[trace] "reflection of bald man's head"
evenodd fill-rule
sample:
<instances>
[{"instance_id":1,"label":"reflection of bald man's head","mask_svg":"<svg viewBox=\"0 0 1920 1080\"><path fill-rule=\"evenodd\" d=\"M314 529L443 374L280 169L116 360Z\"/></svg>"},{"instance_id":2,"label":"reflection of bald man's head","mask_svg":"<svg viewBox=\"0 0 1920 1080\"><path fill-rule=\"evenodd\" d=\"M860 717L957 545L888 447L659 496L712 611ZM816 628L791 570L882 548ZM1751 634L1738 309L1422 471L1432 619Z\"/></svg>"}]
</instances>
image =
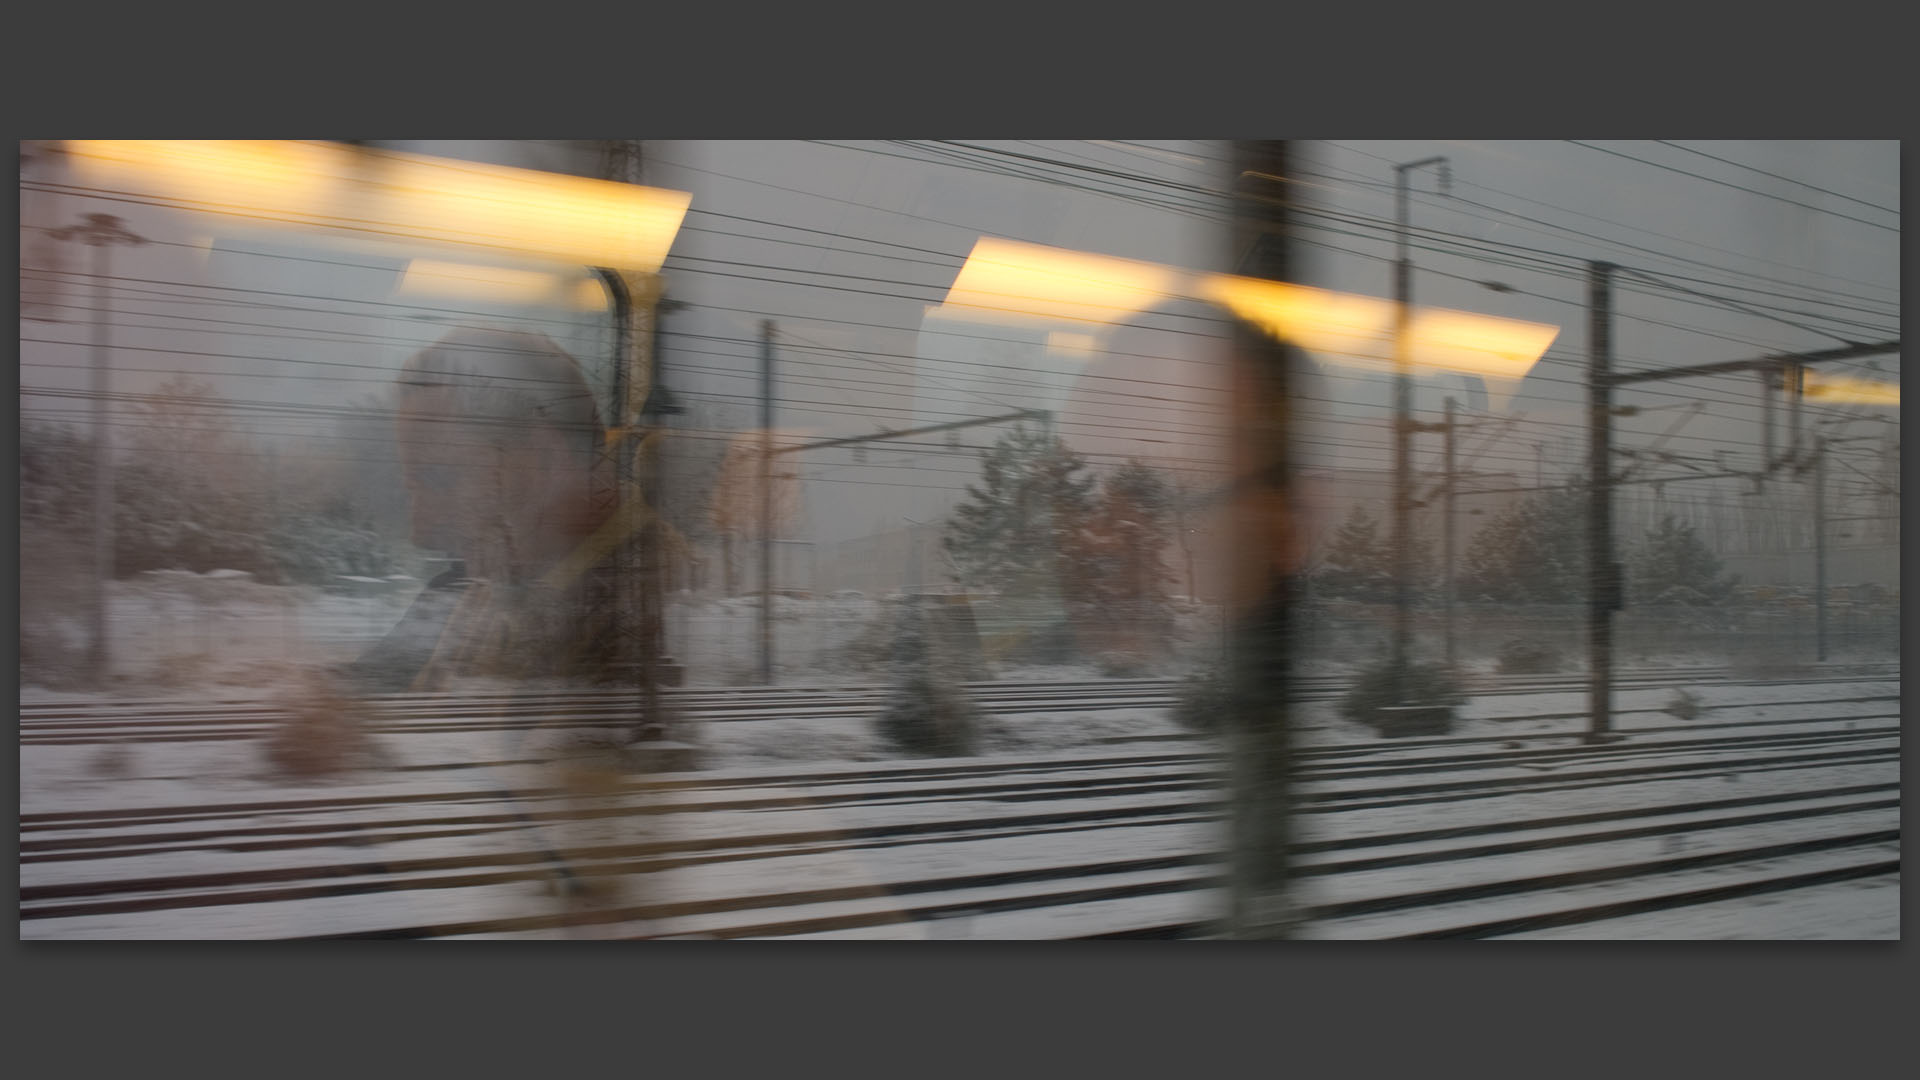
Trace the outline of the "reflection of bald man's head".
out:
<instances>
[{"instance_id":1,"label":"reflection of bald man's head","mask_svg":"<svg viewBox=\"0 0 1920 1080\"><path fill-rule=\"evenodd\" d=\"M1135 457L1164 468L1218 469L1223 460L1228 401L1229 329L1216 310L1201 302L1170 299L1105 332L1097 349L1077 361L1077 380L1060 410L1063 436L1075 449L1105 463Z\"/></svg>"},{"instance_id":2,"label":"reflection of bald man's head","mask_svg":"<svg viewBox=\"0 0 1920 1080\"><path fill-rule=\"evenodd\" d=\"M459 329L409 359L400 374L399 442L412 505L414 544L463 557L472 576L504 582L524 582L575 548L604 518L591 507L591 478L602 430L595 402L575 361L545 336L500 330Z\"/></svg>"}]
</instances>

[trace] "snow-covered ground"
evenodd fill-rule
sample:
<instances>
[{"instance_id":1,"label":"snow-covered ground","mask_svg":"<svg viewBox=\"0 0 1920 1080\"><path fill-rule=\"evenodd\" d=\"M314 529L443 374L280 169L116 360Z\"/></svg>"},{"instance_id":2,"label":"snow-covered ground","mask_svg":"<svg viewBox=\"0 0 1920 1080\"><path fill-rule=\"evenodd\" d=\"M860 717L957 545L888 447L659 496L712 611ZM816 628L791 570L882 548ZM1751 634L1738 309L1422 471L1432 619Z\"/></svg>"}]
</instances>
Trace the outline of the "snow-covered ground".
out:
<instances>
[{"instance_id":1,"label":"snow-covered ground","mask_svg":"<svg viewBox=\"0 0 1920 1080\"><path fill-rule=\"evenodd\" d=\"M184 571L159 571L109 585L108 610L112 686L103 692L76 692L72 672L56 662L22 666L22 701L156 696L223 697L280 686L293 672L350 661L392 628L420 588L417 580L394 581L372 596L334 595L310 588L262 586L242 576L200 575ZM21 611L23 626L60 645L67 657L77 659L85 649L85 612Z\"/></svg>"},{"instance_id":2,"label":"snow-covered ground","mask_svg":"<svg viewBox=\"0 0 1920 1080\"><path fill-rule=\"evenodd\" d=\"M498 731L380 735L385 762L379 767L328 779L289 779L269 769L259 740L115 743L122 762L112 773L102 768L105 745L28 745L21 750L21 812L61 812L104 806L164 806L187 801L258 798L277 793L401 796L448 789L451 765L542 760L567 751L577 731L557 725L546 733ZM891 748L874 729L869 716L697 723L691 737L700 749L700 776L710 779L800 765L831 767L848 763L920 761ZM1168 743L1186 748L1211 748L1212 740L1187 741L1188 732L1159 707L989 715L982 720L981 759L1030 758L1054 754L1115 754ZM1780 686L1708 686L1695 689L1706 711L1690 723L1695 726L1819 719L1873 710L1898 717L1897 680L1794 688L1794 704L1781 704ZM1585 730L1578 694L1493 695L1463 705L1455 737L1497 737L1518 747L1550 745L1547 737ZM1298 743L1304 747L1368 746L1383 760L1427 750L1423 740L1402 745L1377 739L1370 729L1340 717L1329 702L1304 702L1291 713ZM1672 691L1632 690L1616 694L1615 729L1626 733L1682 725L1661 710ZM1861 697L1882 698L1877 703L1849 701Z\"/></svg>"},{"instance_id":3,"label":"snow-covered ground","mask_svg":"<svg viewBox=\"0 0 1920 1080\"><path fill-rule=\"evenodd\" d=\"M229 696L276 687L298 670L339 664L360 655L393 627L421 588L418 580L354 582L361 595L338 595L310 588L264 586L228 572L159 571L112 583L109 595L112 684L103 697ZM822 686L874 682L883 668L849 655L848 646L885 619L888 606L879 600L774 597L773 647L777 683ZM758 682L759 601L754 597L708 600L677 596L668 603L665 618L669 653L685 667L688 684L718 686ZM71 669L87 645L84 611L22 611L23 623L70 661L24 665L22 673L22 700L65 700L85 696ZM1197 607L1180 610L1176 661L1154 674L1175 674L1206 649L1217 632L1217 612ZM1101 678L1096 665L1027 665L995 664L992 677L1009 681Z\"/></svg>"},{"instance_id":4,"label":"snow-covered ground","mask_svg":"<svg viewBox=\"0 0 1920 1080\"><path fill-rule=\"evenodd\" d=\"M29 742L20 749L23 817L102 811L164 811L155 824L102 826L96 836L135 827L170 834L226 805L250 828L276 835L291 825L363 837L263 852L222 840L171 844L108 859L22 863L22 885L373 862L513 861L527 845L629 844L668 834L678 842L717 842L769 832L847 836L910 824L1028 815L1047 808L1178 807L1195 798L1194 770L1218 745L1190 737L1162 707L988 715L977 759L907 759L878 736L868 715L700 723L691 734L702 760L685 793L651 799L738 802L731 810L553 821L530 831L444 825L444 800L482 816L521 805L515 793L550 784L581 739L576 729L383 732L379 762L331 779L290 780L269 770L260 740L59 745ZM1322 841L1489 827L1562 815L1650 814L1683 830L1676 835L1553 846L1573 826L1530 828L1531 849L1464 862L1422 862L1435 840L1364 851L1412 860L1313 880L1305 899L1323 904L1410 889L1476 888L1478 883L1595 865L1794 842L1899 816L1835 801L1830 817L1737 826L1717 821L1685 833L1692 811L1661 815L1658 806L1780 794L1819 808L1822 792L1863 784L1898 785L1897 761L1698 771L1720 751L1676 742L1723 733L1813 734L1837 716L1868 745L1898 744L1898 677L1845 682L1690 687L1702 712L1686 722L1667 714L1672 688L1618 690L1615 723L1635 749L1692 772L1673 779L1356 807L1300 815L1302 839ZM1021 875L1084 860L1170 859L1223 850L1220 822L1206 817L1063 831L934 837L905 846L828 845L647 875L650 903L677 898L694 907L722 898L871 882L872 898L797 903L779 915L798 926L850 921L842 937L1049 937L1205 917L1220 904L1199 866L1100 875L1100 888L1147 890L1139 896L945 919L871 920L903 903L896 889L927 877ZM106 695L27 687L22 702L263 701L285 689L296 671L352 656L388 627L408 598L320 596L185 579L121 589L115 599L123 680ZM87 917L22 919L23 936L278 936L511 916L552 906L531 884L446 887ZM1566 766L1524 752L1571 745L1563 736L1584 729L1586 696L1580 692L1483 695L1463 706L1456 736L1476 743L1385 743L1323 702L1302 703L1290 715L1302 746L1352 749L1375 766L1432 769L1435 755L1513 750L1515 760L1459 766L1457 775L1506 782L1550 779ZM1886 875L1532 932L1539 937L1898 937L1898 878ZM1052 778L1041 791L993 799L939 773L1014 763ZM795 640L829 653L838 643L806 627L820 616L855 630L873 613L863 605L783 602ZM751 605L704 607L721 663L751 657ZM1389 913L1335 921L1314 932L1344 937L1403 932L1420 919ZM1418 912L1432 924L1531 910L1523 897ZM1771 871L1770 864L1708 867L1691 873L1701 888L1737 887ZM1031 886L989 883L941 894L954 905L992 905ZM1100 672L1089 667L998 669L1004 680L1092 680ZM675 920L673 933L701 933L743 924L723 908ZM1301 791L1337 798L1376 779L1307 778ZM1569 886L1563 899L1614 903L1632 887ZM455 688L464 695L527 693L531 688L474 678ZM1863 856L1817 852L1800 858L1814 875ZM1075 794L1119 770L1126 773L1126 794ZM809 685L875 682L821 667ZM1629 750L1589 752L1574 767L1603 768Z\"/></svg>"}]
</instances>

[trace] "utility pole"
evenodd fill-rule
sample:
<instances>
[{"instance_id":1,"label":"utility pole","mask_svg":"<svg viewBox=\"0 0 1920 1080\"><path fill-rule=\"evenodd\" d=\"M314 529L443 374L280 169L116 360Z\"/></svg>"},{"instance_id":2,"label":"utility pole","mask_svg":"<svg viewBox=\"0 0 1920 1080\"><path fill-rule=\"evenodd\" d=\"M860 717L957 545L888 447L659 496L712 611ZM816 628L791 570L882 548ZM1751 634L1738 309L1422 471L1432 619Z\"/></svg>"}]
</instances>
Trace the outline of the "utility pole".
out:
<instances>
[{"instance_id":1,"label":"utility pole","mask_svg":"<svg viewBox=\"0 0 1920 1080\"><path fill-rule=\"evenodd\" d=\"M1395 320L1393 349L1395 380L1393 435L1394 474L1393 497L1393 534L1395 579L1395 620L1390 661L1395 672L1404 672L1409 660L1411 637L1410 584L1412 569L1411 506L1411 434L1412 391L1408 334L1411 306L1411 268L1407 240L1409 209L1408 174L1415 169L1430 165L1441 165L1444 185L1447 175L1444 155L1393 166L1396 174L1396 257L1394 275Z\"/></svg>"},{"instance_id":2,"label":"utility pole","mask_svg":"<svg viewBox=\"0 0 1920 1080\"><path fill-rule=\"evenodd\" d=\"M1815 568L1816 652L1816 660L1823 662L1827 659L1827 647L1826 516L1825 481L1827 441L1824 436L1816 434L1813 441L1813 464L1812 493L1814 524Z\"/></svg>"},{"instance_id":3,"label":"utility pole","mask_svg":"<svg viewBox=\"0 0 1920 1080\"><path fill-rule=\"evenodd\" d=\"M1611 561L1609 445L1610 389L1620 385L1756 371L1780 374L1788 393L1789 447L1779 461L1803 472L1808 463L1801 453L1800 399L1805 395L1805 371L1809 365L1899 352L1901 341L1856 342L1825 350L1618 374L1611 374L1608 277L1615 268L1611 263L1590 263L1591 365L1589 382L1592 486L1589 534L1593 725L1588 741L1607 741L1610 646L1610 613L1621 606L1619 567ZM1827 440L1816 434L1815 475L1817 591L1817 650L1825 658L1824 584L1824 451ZM1776 464L1771 451L1772 423L1769 404L1763 414L1763 475ZM1725 472L1716 476L1754 476L1749 473Z\"/></svg>"},{"instance_id":4,"label":"utility pole","mask_svg":"<svg viewBox=\"0 0 1920 1080\"><path fill-rule=\"evenodd\" d=\"M1445 662L1450 671L1457 670L1456 628L1454 614L1455 596L1456 505L1455 438L1455 399L1449 396L1445 401L1444 444L1445 489L1444 512L1444 566L1443 599L1445 642Z\"/></svg>"},{"instance_id":5,"label":"utility pole","mask_svg":"<svg viewBox=\"0 0 1920 1080\"><path fill-rule=\"evenodd\" d=\"M1789 392L1788 400L1789 438L1788 454L1795 460L1799 460L1802 437L1801 430L1801 403L1805 388L1805 366L1789 362L1781 369Z\"/></svg>"},{"instance_id":6,"label":"utility pole","mask_svg":"<svg viewBox=\"0 0 1920 1080\"><path fill-rule=\"evenodd\" d=\"M867 435L819 440L785 447L772 451L776 455L795 453L810 450L852 445L903 438L912 435L954 431L970 427L1029 419L1039 420L1044 431L1051 424L1052 412L1045 410L1027 410L1023 409L1005 414L917 427L908 429L885 430Z\"/></svg>"},{"instance_id":7,"label":"utility pole","mask_svg":"<svg viewBox=\"0 0 1920 1080\"><path fill-rule=\"evenodd\" d=\"M772 587L772 480L774 407L773 362L774 323L770 320L762 320L760 500L761 551L760 556L759 654L759 672L762 685L771 685L773 680Z\"/></svg>"},{"instance_id":8,"label":"utility pole","mask_svg":"<svg viewBox=\"0 0 1920 1080\"><path fill-rule=\"evenodd\" d=\"M1778 464L1774 450L1774 396L1780 385L1780 374L1777 370L1762 368L1755 371L1761 383L1762 419L1762 456L1760 472L1756 482L1756 493L1764 492L1766 479Z\"/></svg>"},{"instance_id":9,"label":"utility pole","mask_svg":"<svg viewBox=\"0 0 1920 1080\"><path fill-rule=\"evenodd\" d=\"M1611 732L1611 615L1618 605L1618 577L1613 560L1611 512L1611 276L1615 265L1598 261L1589 264L1589 373L1590 477L1588 528L1590 715L1588 742L1614 741Z\"/></svg>"},{"instance_id":10,"label":"utility pole","mask_svg":"<svg viewBox=\"0 0 1920 1080\"><path fill-rule=\"evenodd\" d=\"M662 319L666 313L684 308L684 303L664 298L656 288L653 294L656 298L647 330L650 340L648 352L652 366L649 392L640 409L648 433L640 445L643 454L641 488L646 497L644 544L643 623L645 647L644 709L656 728L665 731L679 727L658 689L671 672L673 686L684 680L684 664L672 664L675 647L669 641L666 615L672 566L665 551L664 528L669 507L667 474L662 457L662 442L673 422L671 418L685 413L666 386ZM684 620L679 640L685 641Z\"/></svg>"},{"instance_id":11,"label":"utility pole","mask_svg":"<svg viewBox=\"0 0 1920 1080\"><path fill-rule=\"evenodd\" d=\"M95 571L91 599L89 669L96 686L104 687L109 679L110 657L108 635L108 586L113 574L114 528L113 513L114 479L107 409L110 386L110 309L109 248L115 244L142 245L147 241L125 228L120 218L105 214L87 214L84 222L51 232L56 239L78 241L92 247L96 297L92 348L92 418L94 430L94 493L92 521Z\"/></svg>"}]
</instances>

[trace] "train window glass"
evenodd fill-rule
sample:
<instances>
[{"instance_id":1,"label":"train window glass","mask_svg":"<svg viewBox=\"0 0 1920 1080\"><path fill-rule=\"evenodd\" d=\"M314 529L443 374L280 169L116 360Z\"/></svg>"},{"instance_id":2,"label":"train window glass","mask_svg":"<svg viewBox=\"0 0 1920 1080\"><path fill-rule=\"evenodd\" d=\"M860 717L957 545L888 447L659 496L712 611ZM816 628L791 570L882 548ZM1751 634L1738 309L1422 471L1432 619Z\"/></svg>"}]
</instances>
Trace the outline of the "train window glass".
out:
<instances>
[{"instance_id":1,"label":"train window glass","mask_svg":"<svg viewBox=\"0 0 1920 1080\"><path fill-rule=\"evenodd\" d=\"M245 851L131 853L89 831L58 857L23 863L22 935L220 936L234 925L304 934L945 937L1124 936L1898 936L1896 822L1899 528L1897 144L814 140L151 145L99 154L170 161L184 179L147 188L32 145L21 156L22 813L54 836L65 812L202 805L214 786L250 832ZM283 807L351 788L342 835L388 865L472 864L459 889L429 875L341 876L338 860L283 858L326 828ZM196 886L146 895L155 881L252 881L274 875L276 907ZM645 378L638 422L612 430L621 380ZM443 799L462 803L456 835L415 828ZM1466 905L1432 900L1465 881L1486 894Z\"/></svg>"},{"instance_id":2,"label":"train window glass","mask_svg":"<svg viewBox=\"0 0 1920 1080\"><path fill-rule=\"evenodd\" d=\"M356 228L290 227L249 212L244 189L223 204L190 198L162 183L111 191L53 151L23 176L39 253L56 244L60 259L27 260L22 282L47 318L22 324L22 440L84 457L100 419L116 465L106 686L138 686L160 678L181 688L274 687L276 673L348 663L378 641L424 584L444 574L464 553L432 544L413 518L454 470L472 468L482 443L447 428L402 429L404 372L411 358L450 336L478 329L551 348L573 360L599 422L611 414L616 331L609 287L591 267L369 235ZM93 532L83 492L69 492L66 518L44 536L37 521L22 527L30 549L78 583L97 573L90 545L59 542ZM276 620L256 633L237 613L293 596L311 594L322 615ZM89 647L50 636L40 655L67 678L88 681ZM96 333L109 341L107 386L95 383Z\"/></svg>"}]
</instances>

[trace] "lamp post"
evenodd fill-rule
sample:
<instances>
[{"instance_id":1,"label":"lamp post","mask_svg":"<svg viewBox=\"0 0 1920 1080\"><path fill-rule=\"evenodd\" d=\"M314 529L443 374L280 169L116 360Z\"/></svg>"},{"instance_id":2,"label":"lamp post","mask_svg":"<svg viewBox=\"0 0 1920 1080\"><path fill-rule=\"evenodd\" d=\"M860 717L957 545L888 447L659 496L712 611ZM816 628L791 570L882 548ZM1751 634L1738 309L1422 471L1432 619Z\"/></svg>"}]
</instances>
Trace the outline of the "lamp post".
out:
<instances>
[{"instance_id":1,"label":"lamp post","mask_svg":"<svg viewBox=\"0 0 1920 1080\"><path fill-rule=\"evenodd\" d=\"M1409 658L1411 633L1410 582L1412 567L1411 508L1411 433L1412 391L1410 367L1409 330L1411 304L1411 262L1406 250L1409 213L1408 176L1415 169L1439 165L1443 188L1451 185L1446 156L1436 156L1396 165L1396 256L1394 280L1394 361L1395 383L1393 437L1394 469L1392 528L1395 572L1395 621L1390 658L1396 675L1405 672Z\"/></svg>"}]
</instances>

